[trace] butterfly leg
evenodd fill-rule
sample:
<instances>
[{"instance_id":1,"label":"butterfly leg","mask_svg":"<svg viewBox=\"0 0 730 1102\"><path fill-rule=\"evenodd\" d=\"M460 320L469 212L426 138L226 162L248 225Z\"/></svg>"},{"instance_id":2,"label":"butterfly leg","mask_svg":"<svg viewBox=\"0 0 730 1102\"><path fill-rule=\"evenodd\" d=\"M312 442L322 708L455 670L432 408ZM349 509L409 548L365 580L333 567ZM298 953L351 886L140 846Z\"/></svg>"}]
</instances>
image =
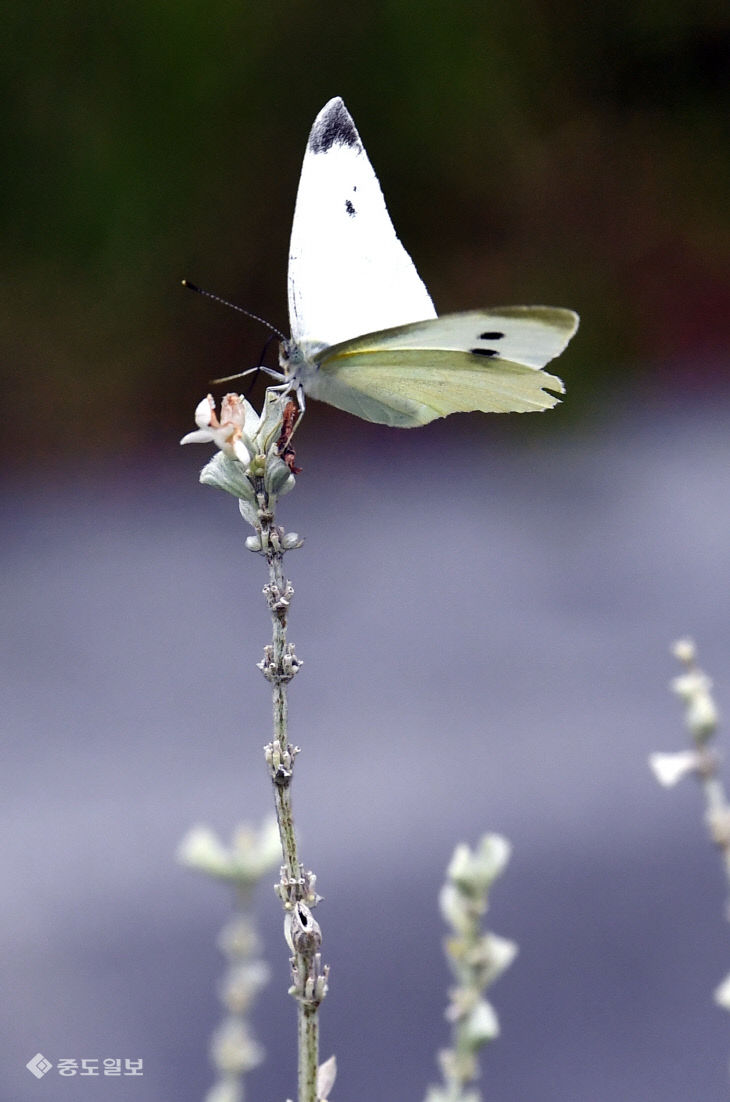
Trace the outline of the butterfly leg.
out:
<instances>
[{"instance_id":1,"label":"butterfly leg","mask_svg":"<svg viewBox=\"0 0 730 1102\"><path fill-rule=\"evenodd\" d=\"M217 378L212 380L212 384L219 384L229 382L249 375L255 372L263 371L270 372L267 368L258 365L247 370L224 377ZM275 374L275 378L281 378L280 372Z\"/></svg>"}]
</instances>

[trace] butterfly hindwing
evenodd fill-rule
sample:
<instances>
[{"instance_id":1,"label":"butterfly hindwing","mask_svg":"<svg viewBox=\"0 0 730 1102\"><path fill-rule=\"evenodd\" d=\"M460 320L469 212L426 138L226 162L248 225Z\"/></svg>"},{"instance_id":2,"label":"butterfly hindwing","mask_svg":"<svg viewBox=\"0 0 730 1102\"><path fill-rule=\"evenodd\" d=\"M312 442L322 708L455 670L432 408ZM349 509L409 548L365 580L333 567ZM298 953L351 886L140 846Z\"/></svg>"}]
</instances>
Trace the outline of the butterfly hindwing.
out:
<instances>
[{"instance_id":1,"label":"butterfly hindwing","mask_svg":"<svg viewBox=\"0 0 730 1102\"><path fill-rule=\"evenodd\" d=\"M540 369L563 350L576 329L577 319L573 311L546 307L508 307L488 312L476 311L453 315L366 335L324 350L306 388L311 395L369 420L401 427L414 427L454 412L528 412L552 408L559 400L553 392L563 393L562 380Z\"/></svg>"}]
</instances>

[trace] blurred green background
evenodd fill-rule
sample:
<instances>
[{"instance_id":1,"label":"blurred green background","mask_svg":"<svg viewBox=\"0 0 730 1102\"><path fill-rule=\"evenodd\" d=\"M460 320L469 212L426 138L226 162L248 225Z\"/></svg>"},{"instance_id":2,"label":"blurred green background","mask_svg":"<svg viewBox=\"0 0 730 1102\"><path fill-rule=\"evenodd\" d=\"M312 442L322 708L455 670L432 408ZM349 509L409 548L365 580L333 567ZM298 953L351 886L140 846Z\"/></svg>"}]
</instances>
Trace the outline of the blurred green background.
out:
<instances>
[{"instance_id":1,"label":"blurred green background","mask_svg":"<svg viewBox=\"0 0 730 1102\"><path fill-rule=\"evenodd\" d=\"M313 116L332 95L344 96L380 178L393 220L441 311L493 304L543 302L579 309L584 324L560 367L570 389L569 417L630 400L658 372L670 401L689 388L714 388L728 384L729 142L730 9L726 3L640 0L592 5L561 0L515 0L510 4L381 0L354 7L327 3L131 0L122 4L83 0L32 0L5 8L2 112L3 168L3 362L9 390L4 441L10 456L112 453L173 442L192 425L192 409L212 378L254 364L266 335L255 325L181 290L185 276L286 328L286 255L301 161Z\"/></svg>"}]
</instances>

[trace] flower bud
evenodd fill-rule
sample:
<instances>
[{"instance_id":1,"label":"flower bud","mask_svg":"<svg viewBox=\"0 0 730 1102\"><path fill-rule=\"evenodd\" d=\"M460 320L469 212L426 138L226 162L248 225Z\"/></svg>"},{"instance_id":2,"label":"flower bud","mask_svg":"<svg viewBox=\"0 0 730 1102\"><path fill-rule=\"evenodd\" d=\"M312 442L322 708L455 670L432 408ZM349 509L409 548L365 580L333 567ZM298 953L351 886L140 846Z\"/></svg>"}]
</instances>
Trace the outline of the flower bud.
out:
<instances>
[{"instance_id":1,"label":"flower bud","mask_svg":"<svg viewBox=\"0 0 730 1102\"><path fill-rule=\"evenodd\" d=\"M690 664L694 662L696 657L696 647L694 641L688 637L684 637L674 642L671 648L671 652L676 659L686 664Z\"/></svg>"},{"instance_id":2,"label":"flower bud","mask_svg":"<svg viewBox=\"0 0 730 1102\"><path fill-rule=\"evenodd\" d=\"M490 1003L485 1000L480 999L466 1020L464 1028L465 1039L470 1046L476 1048L497 1037L500 1031L499 1023L496 1012Z\"/></svg>"},{"instance_id":3,"label":"flower bud","mask_svg":"<svg viewBox=\"0 0 730 1102\"><path fill-rule=\"evenodd\" d=\"M294 477L286 463L279 456L272 447L266 460L264 475L264 483L268 493L277 496L281 496L293 489L295 482Z\"/></svg>"}]
</instances>

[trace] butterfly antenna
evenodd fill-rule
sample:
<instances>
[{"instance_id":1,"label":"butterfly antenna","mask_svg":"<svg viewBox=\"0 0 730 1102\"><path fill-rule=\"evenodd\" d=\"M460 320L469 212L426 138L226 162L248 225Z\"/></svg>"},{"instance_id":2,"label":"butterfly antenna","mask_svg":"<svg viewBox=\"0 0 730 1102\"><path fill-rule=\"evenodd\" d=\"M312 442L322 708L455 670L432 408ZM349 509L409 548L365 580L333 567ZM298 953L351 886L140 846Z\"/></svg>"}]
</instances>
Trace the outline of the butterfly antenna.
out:
<instances>
[{"instance_id":1,"label":"butterfly antenna","mask_svg":"<svg viewBox=\"0 0 730 1102\"><path fill-rule=\"evenodd\" d=\"M280 340L286 340L285 335L269 322L259 316L228 300L218 295L203 289L183 278L181 285L203 296L220 303L262 324L271 331L273 336L277 336Z\"/></svg>"}]
</instances>

